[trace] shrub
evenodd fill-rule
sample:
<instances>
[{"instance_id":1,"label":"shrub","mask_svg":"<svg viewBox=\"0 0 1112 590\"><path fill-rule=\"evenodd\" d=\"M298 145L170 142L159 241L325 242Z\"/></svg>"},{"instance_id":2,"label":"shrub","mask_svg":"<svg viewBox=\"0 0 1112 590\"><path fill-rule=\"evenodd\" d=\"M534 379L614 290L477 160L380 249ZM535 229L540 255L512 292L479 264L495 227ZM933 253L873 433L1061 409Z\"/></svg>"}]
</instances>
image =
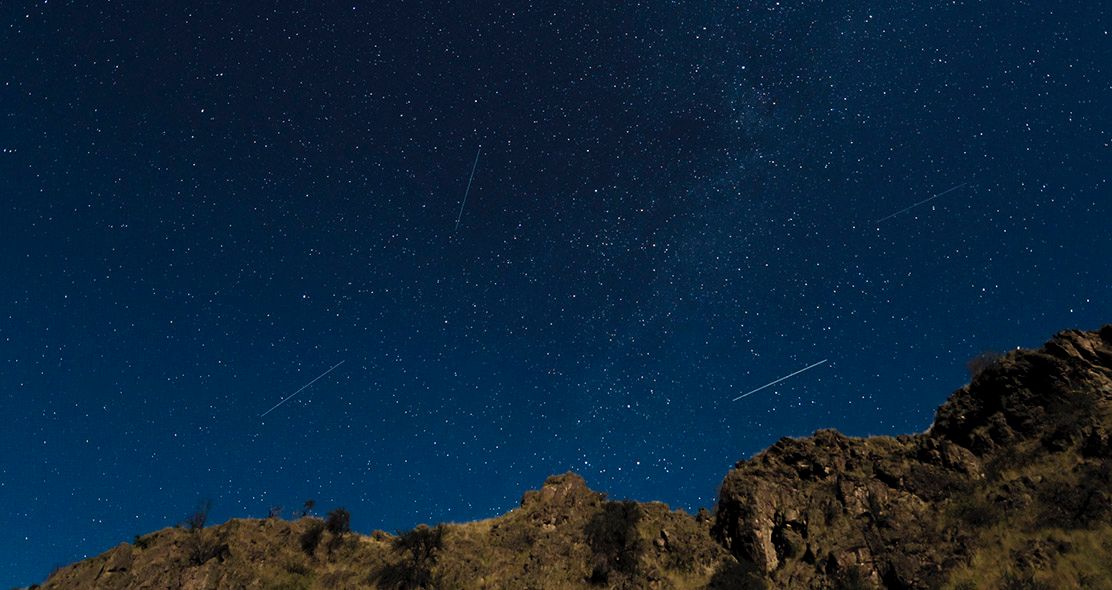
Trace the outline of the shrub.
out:
<instances>
[{"instance_id":1,"label":"shrub","mask_svg":"<svg viewBox=\"0 0 1112 590\"><path fill-rule=\"evenodd\" d=\"M276 519L281 518L283 507L280 505L274 505L269 508L267 519Z\"/></svg>"},{"instance_id":2,"label":"shrub","mask_svg":"<svg viewBox=\"0 0 1112 590\"><path fill-rule=\"evenodd\" d=\"M991 501L982 494L970 493L957 496L951 507L953 515L963 523L973 528L984 528L995 524L1004 518L1004 511L999 505Z\"/></svg>"},{"instance_id":3,"label":"shrub","mask_svg":"<svg viewBox=\"0 0 1112 590\"><path fill-rule=\"evenodd\" d=\"M999 361L1004 355L1001 353L993 351L984 351L966 362L966 366L970 379L974 378L984 370Z\"/></svg>"},{"instance_id":4,"label":"shrub","mask_svg":"<svg viewBox=\"0 0 1112 590\"><path fill-rule=\"evenodd\" d=\"M315 500L311 499L307 499L304 503L301 515L303 517L310 515L312 510L315 506Z\"/></svg>"},{"instance_id":5,"label":"shrub","mask_svg":"<svg viewBox=\"0 0 1112 590\"><path fill-rule=\"evenodd\" d=\"M587 540L593 554L593 569L590 580L596 584L608 584L612 582L610 574L614 572L630 575L635 572L640 558L646 549L637 529L642 513L637 503L629 501L607 502L599 513L593 517L586 527Z\"/></svg>"},{"instance_id":6,"label":"shrub","mask_svg":"<svg viewBox=\"0 0 1112 590\"><path fill-rule=\"evenodd\" d=\"M433 528L423 524L408 532L399 531L393 543L395 549L409 553L414 561L423 561L435 558L435 553L442 548L446 528L442 523Z\"/></svg>"},{"instance_id":7,"label":"shrub","mask_svg":"<svg viewBox=\"0 0 1112 590\"><path fill-rule=\"evenodd\" d=\"M197 509L185 519L184 524L191 531L202 530L207 522L208 516L212 506L212 500L206 499L198 503Z\"/></svg>"},{"instance_id":8,"label":"shrub","mask_svg":"<svg viewBox=\"0 0 1112 590\"><path fill-rule=\"evenodd\" d=\"M393 547L396 551L407 554L408 559L403 559L400 563L388 565L373 577L384 586L391 588L429 588L433 581L432 569L436 563L438 553L443 546L446 529L442 524L432 528L422 524L410 531L399 531L393 541Z\"/></svg>"},{"instance_id":9,"label":"shrub","mask_svg":"<svg viewBox=\"0 0 1112 590\"><path fill-rule=\"evenodd\" d=\"M285 567L286 572L299 576L303 576L307 577L313 575L313 569L301 561L291 560L286 562Z\"/></svg>"},{"instance_id":10,"label":"shrub","mask_svg":"<svg viewBox=\"0 0 1112 590\"><path fill-rule=\"evenodd\" d=\"M301 534L299 539L301 548L308 556L313 556L322 539L325 525L322 521L314 519L305 531Z\"/></svg>"},{"instance_id":11,"label":"shrub","mask_svg":"<svg viewBox=\"0 0 1112 590\"><path fill-rule=\"evenodd\" d=\"M344 539L344 535L350 531L350 514L345 508L337 508L328 514L325 524L326 529L331 533L331 538L328 545L328 551L331 553L341 546Z\"/></svg>"},{"instance_id":12,"label":"shrub","mask_svg":"<svg viewBox=\"0 0 1112 590\"><path fill-rule=\"evenodd\" d=\"M1037 527L1070 529L1085 528L1106 520L1110 514L1112 499L1107 490L1112 489L1112 461L1107 460L1099 462L1079 465L1075 470L1077 474L1077 483L1067 479L1045 482L1037 492L1042 508L1035 521Z\"/></svg>"},{"instance_id":13,"label":"shrub","mask_svg":"<svg viewBox=\"0 0 1112 590\"><path fill-rule=\"evenodd\" d=\"M185 543L186 552L189 565L196 566L202 565L212 559L219 559L222 563L230 554L230 549L228 543L221 543L212 535L201 529L193 529L189 533Z\"/></svg>"},{"instance_id":14,"label":"shrub","mask_svg":"<svg viewBox=\"0 0 1112 590\"><path fill-rule=\"evenodd\" d=\"M328 514L325 525L328 531L335 536L340 537L349 532L350 532L350 514L346 509L341 507L334 510Z\"/></svg>"}]
</instances>

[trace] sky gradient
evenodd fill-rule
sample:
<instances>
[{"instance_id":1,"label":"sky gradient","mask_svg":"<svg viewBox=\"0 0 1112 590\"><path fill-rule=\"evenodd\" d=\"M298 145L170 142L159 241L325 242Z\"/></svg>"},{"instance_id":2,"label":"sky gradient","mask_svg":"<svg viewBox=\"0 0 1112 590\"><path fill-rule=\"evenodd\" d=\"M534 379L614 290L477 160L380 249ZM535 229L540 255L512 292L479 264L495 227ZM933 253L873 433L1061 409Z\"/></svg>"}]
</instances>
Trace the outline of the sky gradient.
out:
<instances>
[{"instance_id":1,"label":"sky gradient","mask_svg":"<svg viewBox=\"0 0 1112 590\"><path fill-rule=\"evenodd\" d=\"M874 7L800 2L640 2L574 7L564 3L427 2L330 4L309 9L251 3L12 3L0 5L0 391L6 424L0 435L0 587L40 582L52 569L183 519L203 497L213 499L213 520L265 516L270 505L348 507L355 530L410 528L418 523L479 519L507 511L548 475L573 470L610 496L709 508L727 468L779 439L830 427L855 435L922 432L937 406L967 379L964 362L982 351L1037 346L1057 330L1111 322L1112 19L1103 3L909 2ZM731 399L821 360L829 361L736 402ZM265 416L267 410L341 361L335 369Z\"/></svg>"}]
</instances>

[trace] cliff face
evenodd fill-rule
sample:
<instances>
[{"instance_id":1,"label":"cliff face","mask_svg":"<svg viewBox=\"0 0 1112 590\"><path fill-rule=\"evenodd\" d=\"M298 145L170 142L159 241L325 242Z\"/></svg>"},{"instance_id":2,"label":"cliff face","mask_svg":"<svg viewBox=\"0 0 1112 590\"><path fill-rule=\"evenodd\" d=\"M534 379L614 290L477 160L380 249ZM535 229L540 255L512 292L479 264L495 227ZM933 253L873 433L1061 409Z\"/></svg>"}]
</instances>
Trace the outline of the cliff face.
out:
<instances>
[{"instance_id":1,"label":"cliff face","mask_svg":"<svg viewBox=\"0 0 1112 590\"><path fill-rule=\"evenodd\" d=\"M752 563L777 587L809 588L850 587L928 588L949 585L956 587L1038 587L1041 582L1055 587L1112 586L1112 538L1109 534L1112 473L1109 437L1112 402L1112 325L1096 333L1063 332L1038 351L1014 351L983 369L940 408L930 431L916 436L849 438L828 430L802 440L784 439L751 460L739 462L723 481L713 534L740 561Z\"/></svg>"},{"instance_id":2,"label":"cliff face","mask_svg":"<svg viewBox=\"0 0 1112 590\"><path fill-rule=\"evenodd\" d=\"M322 532L320 520L239 520L201 530L165 529L55 572L44 588L627 588L1112 588L1112 325L1099 332L1062 332L1038 351L1014 351L987 366L940 408L929 432L913 436L852 438L827 430L803 439L784 439L750 460L740 462L725 476L715 514L687 515L658 503L614 502L591 490L574 473L550 478L540 490L525 493L519 509L486 521L367 536Z\"/></svg>"}]
</instances>

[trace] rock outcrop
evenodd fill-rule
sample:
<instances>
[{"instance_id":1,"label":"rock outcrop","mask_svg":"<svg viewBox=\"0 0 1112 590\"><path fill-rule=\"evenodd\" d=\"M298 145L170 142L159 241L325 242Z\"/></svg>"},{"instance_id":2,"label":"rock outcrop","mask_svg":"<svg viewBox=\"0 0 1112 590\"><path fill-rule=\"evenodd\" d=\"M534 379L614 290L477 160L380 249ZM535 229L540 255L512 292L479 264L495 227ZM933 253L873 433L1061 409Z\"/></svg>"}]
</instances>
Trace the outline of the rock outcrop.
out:
<instances>
[{"instance_id":1,"label":"rock outcrop","mask_svg":"<svg viewBox=\"0 0 1112 590\"><path fill-rule=\"evenodd\" d=\"M1024 563L1024 552L1001 549L1020 537L1031 543L1076 531L1099 532L1109 525L1110 474L1109 429L1112 412L1112 325L1097 332L1062 332L1038 351L1014 350L983 369L940 408L929 432L915 436L852 438L827 430L801 440L784 439L752 459L738 463L722 484L713 535L740 561L754 564L776 587L808 588L853 587L932 588L960 578L978 587L1003 581L1004 576L1041 583L1051 570L1075 580L1080 576L1102 576L1094 556L1044 555L1042 564ZM969 571L971 563L990 554L998 564L998 574Z\"/></svg>"},{"instance_id":2,"label":"rock outcrop","mask_svg":"<svg viewBox=\"0 0 1112 590\"><path fill-rule=\"evenodd\" d=\"M783 439L753 458L738 463L725 478L714 515L703 511L694 517L661 504L609 500L572 473L550 477L539 490L526 492L518 509L488 521L427 527L391 534L331 536L318 520L238 520L201 530L165 529L55 572L43 588L307 589L312 588L632 588L667 589L704 588L1112 588L1112 325L1097 332L1064 331L1038 350L1015 350L984 366L937 411L935 422L925 434L855 439L827 429L802 439Z\"/></svg>"}]
</instances>

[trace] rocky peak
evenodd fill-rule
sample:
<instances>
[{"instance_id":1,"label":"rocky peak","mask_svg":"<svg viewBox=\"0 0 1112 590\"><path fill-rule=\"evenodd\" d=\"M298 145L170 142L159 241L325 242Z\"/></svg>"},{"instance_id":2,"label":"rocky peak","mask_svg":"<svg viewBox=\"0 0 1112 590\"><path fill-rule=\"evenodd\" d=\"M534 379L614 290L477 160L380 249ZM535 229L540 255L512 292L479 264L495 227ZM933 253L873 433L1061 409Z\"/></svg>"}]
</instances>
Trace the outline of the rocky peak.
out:
<instances>
[{"instance_id":1,"label":"rocky peak","mask_svg":"<svg viewBox=\"0 0 1112 590\"><path fill-rule=\"evenodd\" d=\"M567 473L548 477L540 490L530 490L524 493L520 504L522 508L529 508L539 504L548 505L574 505L586 502L599 501L605 499L605 494L590 490L582 477L572 471Z\"/></svg>"},{"instance_id":2,"label":"rocky peak","mask_svg":"<svg viewBox=\"0 0 1112 590\"><path fill-rule=\"evenodd\" d=\"M1096 332L1065 331L1058 334L1039 350L1018 350L1009 353L975 375L971 383L957 391L939 409L929 433L933 436L947 438L980 455L1035 439L1060 450L1104 429L1105 415L1112 397L1112 324Z\"/></svg>"},{"instance_id":3,"label":"rocky peak","mask_svg":"<svg viewBox=\"0 0 1112 590\"><path fill-rule=\"evenodd\" d=\"M713 534L740 562L754 564L777 587L824 588L835 586L913 588L934 587L956 570L968 566L984 547L1002 547L1000 539L989 541L980 528L1000 521L1036 536L1063 526L1101 527L1112 511L1099 509L1112 493L1112 457L1109 434L1112 417L1112 325L1095 332L1063 331L1040 349L1009 352L982 370L938 410L936 421L927 434L896 437L851 438L829 430L801 439L783 439L750 460L738 462L721 487ZM1011 551L1002 558L1019 560L1023 551Z\"/></svg>"},{"instance_id":4,"label":"rocky peak","mask_svg":"<svg viewBox=\"0 0 1112 590\"><path fill-rule=\"evenodd\" d=\"M605 494L593 491L588 488L584 479L577 474L569 472L561 475L550 476L540 490L526 491L521 500L521 510L534 522L546 530L551 530L570 521L578 521L605 502Z\"/></svg>"}]
</instances>

